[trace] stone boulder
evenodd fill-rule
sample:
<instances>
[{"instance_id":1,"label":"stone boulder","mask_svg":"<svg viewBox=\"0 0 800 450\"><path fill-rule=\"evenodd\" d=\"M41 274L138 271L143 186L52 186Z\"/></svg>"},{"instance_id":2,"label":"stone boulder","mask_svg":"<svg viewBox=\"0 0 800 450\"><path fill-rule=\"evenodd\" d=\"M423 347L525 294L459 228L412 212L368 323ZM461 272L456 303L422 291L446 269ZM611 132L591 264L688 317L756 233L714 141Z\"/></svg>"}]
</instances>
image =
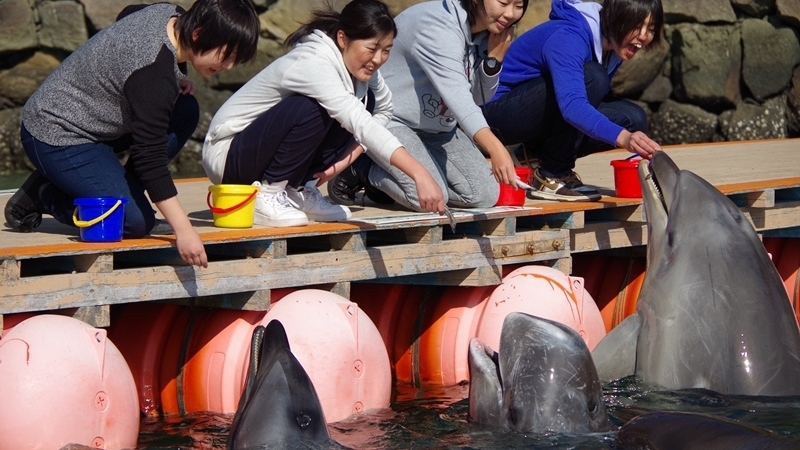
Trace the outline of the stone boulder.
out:
<instances>
[{"instance_id":1,"label":"stone boulder","mask_svg":"<svg viewBox=\"0 0 800 450\"><path fill-rule=\"evenodd\" d=\"M136 3L147 4L160 3L161 0L80 0L85 9L85 13L95 31L101 30L115 21L117 16L122 9L128 5ZM170 0L169 3L177 4L185 9L189 9L195 0Z\"/></svg>"},{"instance_id":2,"label":"stone boulder","mask_svg":"<svg viewBox=\"0 0 800 450\"><path fill-rule=\"evenodd\" d=\"M37 47L38 43L34 11L32 4L29 0L0 0L0 54L15 51L33 49Z\"/></svg>"},{"instance_id":3,"label":"stone boulder","mask_svg":"<svg viewBox=\"0 0 800 450\"><path fill-rule=\"evenodd\" d=\"M666 23L688 22L707 23L715 23L719 22L732 23L736 21L736 16L730 0L663 0L662 4Z\"/></svg>"},{"instance_id":4,"label":"stone boulder","mask_svg":"<svg viewBox=\"0 0 800 450\"><path fill-rule=\"evenodd\" d=\"M800 27L800 1L796 0L776 0L776 8L780 18L789 24L795 27Z\"/></svg>"},{"instance_id":5,"label":"stone boulder","mask_svg":"<svg viewBox=\"0 0 800 450\"><path fill-rule=\"evenodd\" d=\"M775 0L731 0L731 3L734 8L749 16L756 17L762 17L772 12L775 8Z\"/></svg>"},{"instance_id":6,"label":"stone boulder","mask_svg":"<svg viewBox=\"0 0 800 450\"><path fill-rule=\"evenodd\" d=\"M740 103L735 110L726 111L719 115L720 132L725 139L731 141L768 139L788 138L787 118L784 112L786 103L786 99L782 96L773 98L761 105L744 102Z\"/></svg>"},{"instance_id":7,"label":"stone boulder","mask_svg":"<svg viewBox=\"0 0 800 450\"><path fill-rule=\"evenodd\" d=\"M51 55L40 52L36 52L32 56L9 69L5 70L0 70L0 106L9 107L22 106L48 75L60 64L59 60Z\"/></svg>"},{"instance_id":8,"label":"stone boulder","mask_svg":"<svg viewBox=\"0 0 800 450\"><path fill-rule=\"evenodd\" d=\"M795 137L800 136L800 67L796 67L794 71L790 88L787 93L787 112L788 131L789 135Z\"/></svg>"},{"instance_id":9,"label":"stone boulder","mask_svg":"<svg viewBox=\"0 0 800 450\"><path fill-rule=\"evenodd\" d=\"M670 37L673 57L672 72L676 99L683 102L695 104L711 111L720 112L734 107L741 100L740 85L741 61L741 31L737 25L707 26L696 24L679 24L674 27Z\"/></svg>"},{"instance_id":10,"label":"stone boulder","mask_svg":"<svg viewBox=\"0 0 800 450\"><path fill-rule=\"evenodd\" d=\"M72 52L82 45L89 37L83 8L80 4L68 1L54 1L40 3L37 8L41 22L41 29L39 35L39 42L42 47L63 50Z\"/></svg>"},{"instance_id":11,"label":"stone boulder","mask_svg":"<svg viewBox=\"0 0 800 450\"><path fill-rule=\"evenodd\" d=\"M718 120L717 116L691 104L682 104L669 99L660 106L658 111L654 113L648 135L662 145L668 145L711 142L719 140L717 133Z\"/></svg>"},{"instance_id":12,"label":"stone boulder","mask_svg":"<svg viewBox=\"0 0 800 450\"><path fill-rule=\"evenodd\" d=\"M743 81L755 98L760 101L777 94L787 88L792 75L793 68L800 62L800 43L795 32L789 28L783 28L777 29L767 21L756 19L744 19L741 24L743 45L742 72Z\"/></svg>"},{"instance_id":13,"label":"stone boulder","mask_svg":"<svg viewBox=\"0 0 800 450\"><path fill-rule=\"evenodd\" d=\"M0 109L0 174L5 175L13 173L17 173L32 169L32 166L25 155L20 139L21 108Z\"/></svg>"}]
</instances>

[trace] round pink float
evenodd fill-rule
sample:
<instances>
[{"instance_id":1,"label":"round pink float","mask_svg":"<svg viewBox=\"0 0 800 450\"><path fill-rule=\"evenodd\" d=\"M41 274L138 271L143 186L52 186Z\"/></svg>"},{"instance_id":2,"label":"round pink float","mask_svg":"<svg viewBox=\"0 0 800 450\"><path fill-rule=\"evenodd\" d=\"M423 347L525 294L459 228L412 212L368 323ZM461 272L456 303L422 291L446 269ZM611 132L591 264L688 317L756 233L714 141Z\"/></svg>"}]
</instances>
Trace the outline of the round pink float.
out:
<instances>
[{"instance_id":1,"label":"round pink float","mask_svg":"<svg viewBox=\"0 0 800 450\"><path fill-rule=\"evenodd\" d=\"M596 304L584 287L582 278L569 276L555 269L546 266L530 265L516 269L504 277L502 284L497 287L488 298L475 335L495 351L498 350L503 320L511 312L521 312L555 321L569 326L583 338L591 351L606 334L602 316Z\"/></svg>"},{"instance_id":2,"label":"round pink float","mask_svg":"<svg viewBox=\"0 0 800 450\"><path fill-rule=\"evenodd\" d=\"M32 317L18 324L0 340L0 444L0 450L37 449L56 449L71 443L97 448L134 448L137 442L139 427L139 407L135 383L125 360L103 330L94 328L74 318L47 314Z\"/></svg>"},{"instance_id":3,"label":"round pink float","mask_svg":"<svg viewBox=\"0 0 800 450\"><path fill-rule=\"evenodd\" d=\"M279 320L285 328L292 352L304 368L315 387L327 421L335 422L366 410L389 407L392 387L391 371L386 347L379 331L367 315L353 302L331 292L313 289L305 289L291 293L273 305L261 322L265 325L274 319Z\"/></svg>"}]
</instances>

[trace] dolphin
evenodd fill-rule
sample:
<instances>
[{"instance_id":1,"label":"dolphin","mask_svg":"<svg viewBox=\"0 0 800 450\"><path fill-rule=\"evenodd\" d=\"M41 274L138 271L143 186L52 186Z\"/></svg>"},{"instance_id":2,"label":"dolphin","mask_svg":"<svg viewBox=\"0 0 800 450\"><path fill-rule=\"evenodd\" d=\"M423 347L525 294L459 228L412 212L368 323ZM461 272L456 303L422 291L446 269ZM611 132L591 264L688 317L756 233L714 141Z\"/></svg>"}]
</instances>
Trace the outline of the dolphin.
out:
<instances>
[{"instance_id":1,"label":"dolphin","mask_svg":"<svg viewBox=\"0 0 800 450\"><path fill-rule=\"evenodd\" d=\"M476 338L472 338L469 345L468 361L470 372L469 399L469 419L475 422L500 429L528 433L556 432L561 433L583 433L608 430L610 426L602 395L602 388L588 348L582 338L568 326L524 313L512 312L503 321L498 354Z\"/></svg>"},{"instance_id":2,"label":"dolphin","mask_svg":"<svg viewBox=\"0 0 800 450\"><path fill-rule=\"evenodd\" d=\"M635 374L642 382L670 389L704 388L727 394L775 396L800 394L800 330L782 281L753 227L742 212L734 203L705 180L691 172L679 169L666 152L657 152L649 164L639 164L639 172L648 229L647 269L635 312L616 327L597 345L592 354L602 381L607 381Z\"/></svg>"},{"instance_id":3,"label":"dolphin","mask_svg":"<svg viewBox=\"0 0 800 450\"><path fill-rule=\"evenodd\" d=\"M318 396L310 379L300 363L291 352L285 329L279 321L271 320L266 327L258 325L253 332L250 353L250 361L244 393L241 397L232 423L227 445L228 450L268 448L303 448L308 447L323 448L337 445L330 439L325 418Z\"/></svg>"},{"instance_id":4,"label":"dolphin","mask_svg":"<svg viewBox=\"0 0 800 450\"><path fill-rule=\"evenodd\" d=\"M734 421L699 413L679 412L653 412L636 417L621 427L614 443L615 448L630 449L669 450L673 449L692 450L754 450L758 449L793 450L800 448L800 440L783 436L768 430Z\"/></svg>"}]
</instances>

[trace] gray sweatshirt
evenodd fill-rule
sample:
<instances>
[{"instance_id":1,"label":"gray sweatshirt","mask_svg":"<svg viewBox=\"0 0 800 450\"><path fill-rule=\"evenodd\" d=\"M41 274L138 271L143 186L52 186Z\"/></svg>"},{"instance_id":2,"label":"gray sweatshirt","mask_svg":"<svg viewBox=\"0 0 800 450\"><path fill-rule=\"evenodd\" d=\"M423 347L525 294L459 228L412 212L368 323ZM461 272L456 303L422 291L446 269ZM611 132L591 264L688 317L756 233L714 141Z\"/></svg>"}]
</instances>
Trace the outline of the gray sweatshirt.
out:
<instances>
[{"instance_id":1,"label":"gray sweatshirt","mask_svg":"<svg viewBox=\"0 0 800 450\"><path fill-rule=\"evenodd\" d=\"M474 138L475 133L488 125L479 106L492 99L498 84L499 74L487 76L482 67L482 62L486 57L488 31L480 32L473 38L471 34L466 12L457 0L434 0L413 5L399 14L396 19L398 33L388 60L380 70L392 94L394 105L394 116L388 128L394 123L401 123L413 129L434 133L452 131L458 124L468 136Z\"/></svg>"}]
</instances>

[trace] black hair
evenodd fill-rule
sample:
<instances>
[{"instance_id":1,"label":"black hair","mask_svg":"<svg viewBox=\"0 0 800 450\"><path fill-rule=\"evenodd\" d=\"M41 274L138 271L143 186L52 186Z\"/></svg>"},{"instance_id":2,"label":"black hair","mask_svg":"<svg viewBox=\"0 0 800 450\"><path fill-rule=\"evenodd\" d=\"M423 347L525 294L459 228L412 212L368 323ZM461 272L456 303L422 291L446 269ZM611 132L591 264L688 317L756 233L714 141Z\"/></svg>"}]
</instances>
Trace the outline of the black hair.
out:
<instances>
[{"instance_id":1,"label":"black hair","mask_svg":"<svg viewBox=\"0 0 800 450\"><path fill-rule=\"evenodd\" d=\"M600 13L600 20L601 34L618 45L621 45L629 33L641 26L649 15L654 29L654 38L646 48L661 45L664 20L663 9L661 0L604 0L602 9Z\"/></svg>"},{"instance_id":2,"label":"black hair","mask_svg":"<svg viewBox=\"0 0 800 450\"><path fill-rule=\"evenodd\" d=\"M460 0L461 6L466 10L468 18L468 22L471 26L475 25L477 18L477 14L482 11L486 12L485 11L484 0ZM523 0L523 17L528 7L529 0Z\"/></svg>"},{"instance_id":3,"label":"black hair","mask_svg":"<svg viewBox=\"0 0 800 450\"><path fill-rule=\"evenodd\" d=\"M385 36L391 33L394 38L397 34L397 29L393 18L387 6L381 0L353 0L344 7L341 13L336 12L330 4L323 10L315 10L311 21L303 25L287 37L284 43L286 47L294 46L304 37L310 34L317 29L323 32L336 42L336 34L341 30L349 39L356 40L370 39Z\"/></svg>"},{"instance_id":4,"label":"black hair","mask_svg":"<svg viewBox=\"0 0 800 450\"><path fill-rule=\"evenodd\" d=\"M177 20L176 28L181 47L189 48L194 54L201 54L214 49L219 48L223 50L224 59L228 59L231 55L235 55L235 64L251 61L256 56L260 27L259 18L251 0L197 0L186 13L180 15ZM198 30L195 37L194 30Z\"/></svg>"}]
</instances>

